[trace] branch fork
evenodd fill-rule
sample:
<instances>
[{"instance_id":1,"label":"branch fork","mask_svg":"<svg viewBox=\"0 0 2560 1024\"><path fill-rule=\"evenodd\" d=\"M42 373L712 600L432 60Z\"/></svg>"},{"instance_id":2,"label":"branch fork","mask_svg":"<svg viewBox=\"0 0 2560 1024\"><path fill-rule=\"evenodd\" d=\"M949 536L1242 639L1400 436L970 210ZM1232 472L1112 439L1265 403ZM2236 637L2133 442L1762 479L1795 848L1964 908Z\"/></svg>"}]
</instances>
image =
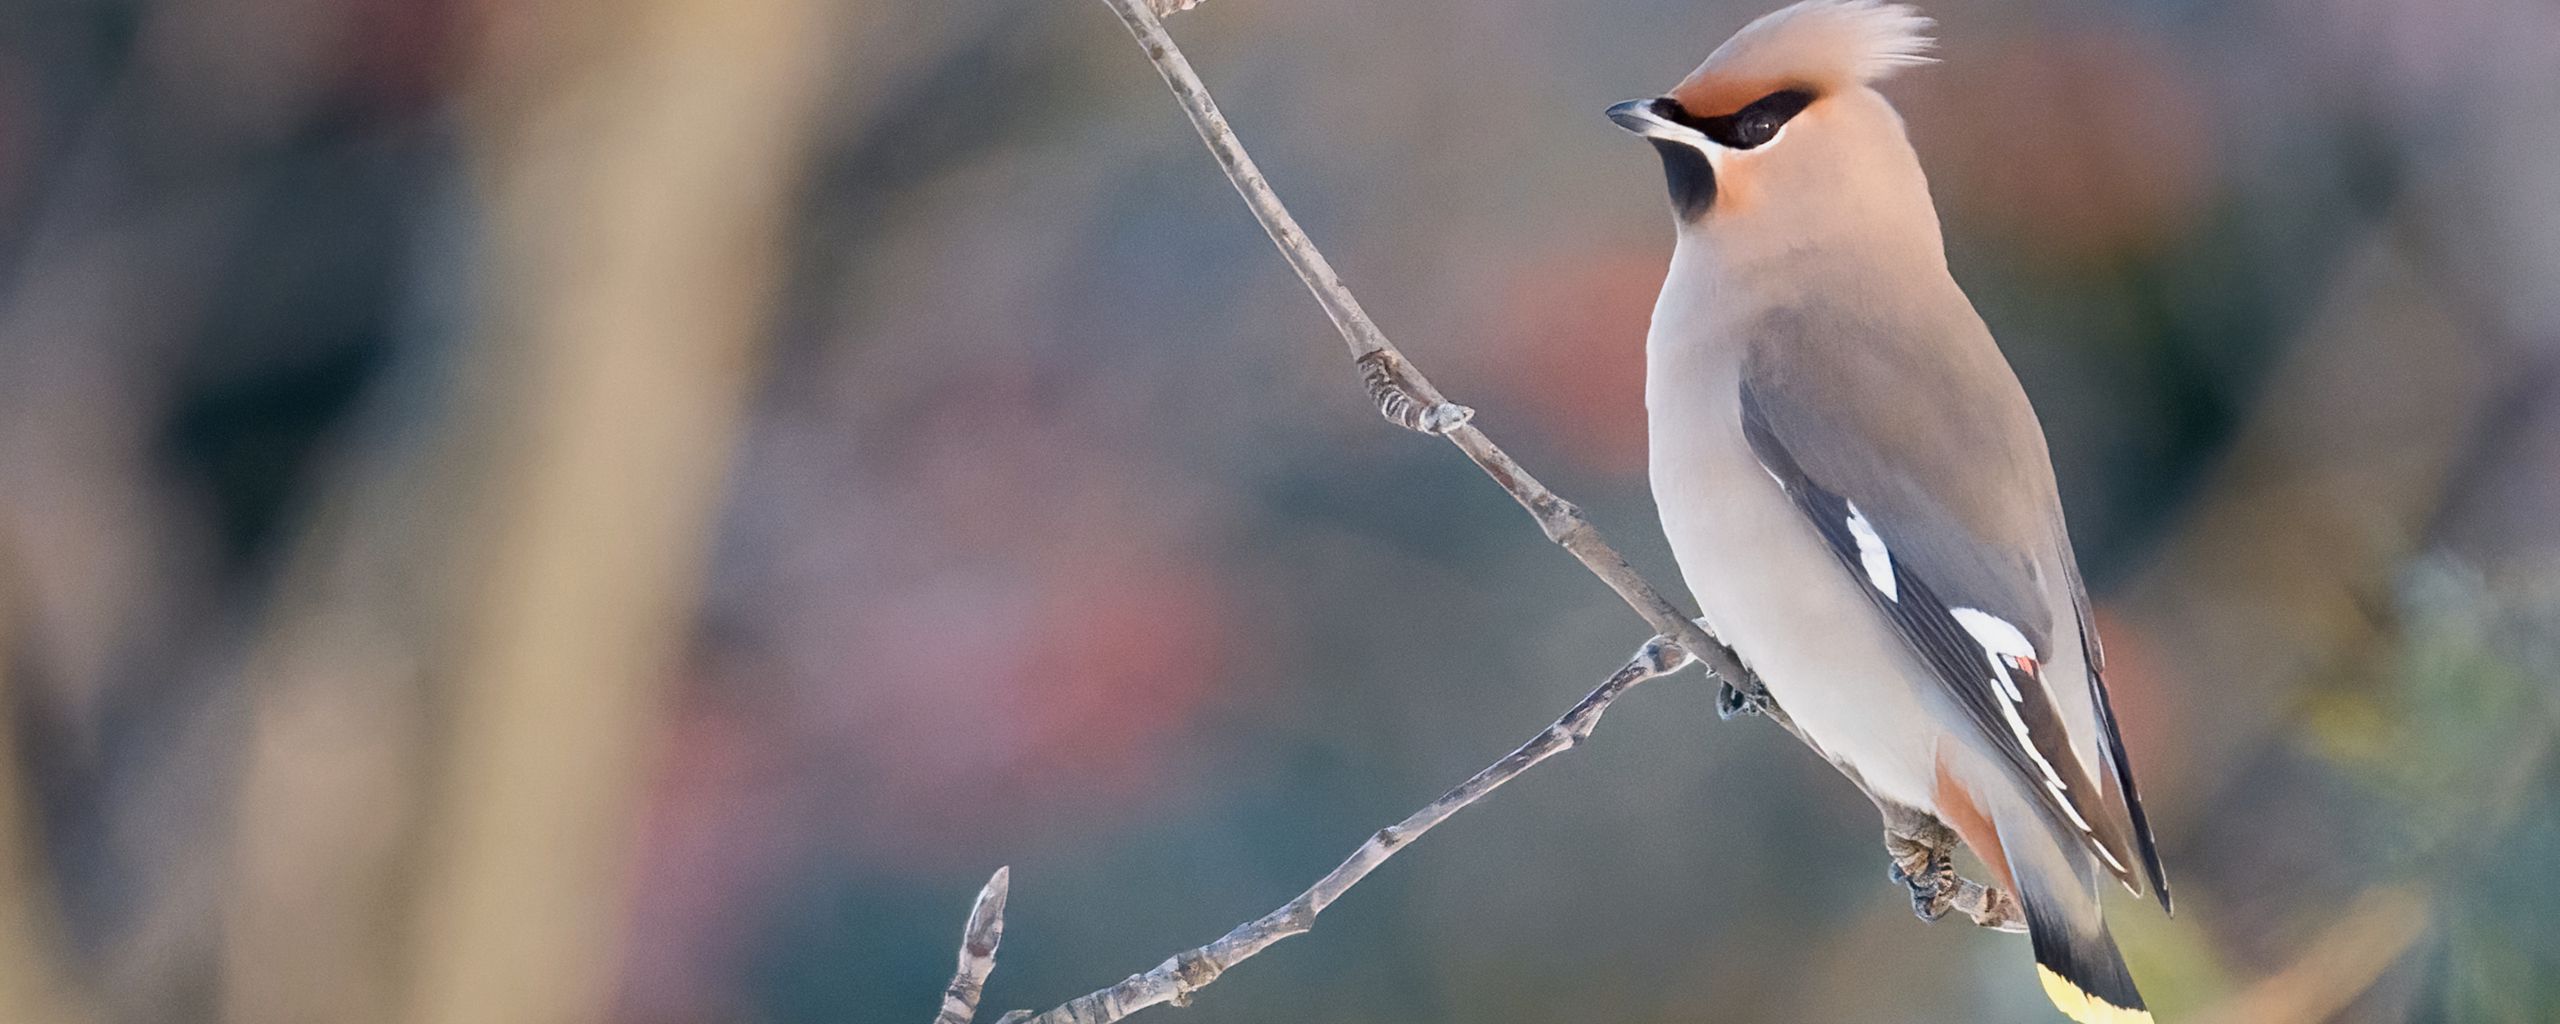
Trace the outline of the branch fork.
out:
<instances>
[{"instance_id":1,"label":"branch fork","mask_svg":"<svg viewBox=\"0 0 2560 1024\"><path fill-rule=\"evenodd\" d=\"M1591 736L1605 712L1625 692L1646 681L1679 672L1697 661L1677 639L1657 635L1557 720L1511 752L1399 822L1377 830L1332 871L1285 904L1206 945L1175 954L1153 968L1039 1014L1020 1009L1003 1015L996 1024L1111 1024L1151 1005L1187 1006L1196 993L1231 968L1285 938L1311 931L1321 913L1379 866L1444 821L1549 758L1580 745ZM999 919L988 932L979 919L992 906L999 918L1008 874L1001 868L980 896L964 941L960 973L952 983L952 993L968 992L965 1004L948 994L939 1024L970 1024L968 1016L951 1017L955 1004L974 1010L977 991L991 967L995 940L1002 933ZM2007 894L1949 872L1953 895L1946 904L1986 927L2017 931L2024 919ZM1938 845L1933 863L1942 864L1954 835L1933 821L1909 821L1888 831L1888 848L1897 834L1909 832L1917 843ZM981 934L986 934L983 957L972 958Z\"/></svg>"}]
</instances>

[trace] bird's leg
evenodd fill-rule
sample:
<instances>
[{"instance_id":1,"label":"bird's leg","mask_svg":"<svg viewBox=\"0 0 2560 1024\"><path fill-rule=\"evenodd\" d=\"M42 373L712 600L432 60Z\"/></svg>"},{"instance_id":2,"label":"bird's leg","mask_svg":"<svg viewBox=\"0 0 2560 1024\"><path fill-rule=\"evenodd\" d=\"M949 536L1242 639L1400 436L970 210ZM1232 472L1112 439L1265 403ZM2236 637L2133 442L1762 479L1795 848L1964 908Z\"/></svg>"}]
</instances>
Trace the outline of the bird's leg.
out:
<instances>
[{"instance_id":1,"label":"bird's leg","mask_svg":"<svg viewBox=\"0 0 2560 1024\"><path fill-rule=\"evenodd\" d=\"M1775 701L1755 675L1738 683L1729 680L1720 682L1716 704L1717 711L1721 719L1730 721L1735 718L1770 714L1776 707Z\"/></svg>"},{"instance_id":2,"label":"bird's leg","mask_svg":"<svg viewBox=\"0 0 2560 1024\"><path fill-rule=\"evenodd\" d=\"M1890 876L1908 888L1915 914L1925 921L1935 922L1957 903L1961 883L1952 864L1952 852L1958 840L1954 833L1934 817L1911 809L1894 808L1887 811L1884 841L1891 863Z\"/></svg>"},{"instance_id":3,"label":"bird's leg","mask_svg":"<svg viewBox=\"0 0 2560 1024\"><path fill-rule=\"evenodd\" d=\"M1721 720L1729 721L1739 717L1767 716L1793 731L1793 727L1779 711L1773 698L1755 672L1745 662L1741 679L1723 679L1719 675L1716 708ZM1694 620L1700 628L1712 634L1712 630L1704 618Z\"/></svg>"}]
</instances>

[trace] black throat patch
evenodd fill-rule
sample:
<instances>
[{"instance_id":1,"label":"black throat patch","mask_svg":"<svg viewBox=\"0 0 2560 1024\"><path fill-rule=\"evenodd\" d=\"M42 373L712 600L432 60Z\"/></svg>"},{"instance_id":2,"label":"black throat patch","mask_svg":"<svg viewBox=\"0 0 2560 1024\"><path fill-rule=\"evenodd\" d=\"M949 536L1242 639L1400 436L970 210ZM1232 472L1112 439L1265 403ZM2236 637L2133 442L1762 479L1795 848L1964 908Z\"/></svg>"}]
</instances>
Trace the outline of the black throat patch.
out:
<instances>
[{"instance_id":1,"label":"black throat patch","mask_svg":"<svg viewBox=\"0 0 2560 1024\"><path fill-rule=\"evenodd\" d=\"M1676 214L1683 223L1696 220L1712 206L1717 190L1714 172L1703 153L1691 146L1672 140L1649 138L1661 158L1669 193Z\"/></svg>"}]
</instances>

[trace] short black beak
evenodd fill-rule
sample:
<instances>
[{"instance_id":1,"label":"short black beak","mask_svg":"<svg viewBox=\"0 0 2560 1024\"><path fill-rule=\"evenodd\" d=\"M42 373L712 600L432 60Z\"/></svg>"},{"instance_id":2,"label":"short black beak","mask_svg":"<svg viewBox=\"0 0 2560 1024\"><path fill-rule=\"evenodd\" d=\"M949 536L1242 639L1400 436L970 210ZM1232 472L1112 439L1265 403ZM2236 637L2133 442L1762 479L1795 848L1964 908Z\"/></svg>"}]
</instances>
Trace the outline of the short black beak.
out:
<instances>
[{"instance_id":1,"label":"short black beak","mask_svg":"<svg viewBox=\"0 0 2560 1024\"><path fill-rule=\"evenodd\" d=\"M1649 129L1661 125L1666 119L1659 113L1660 98L1630 100L1613 105L1606 110L1607 116L1623 129L1642 135L1649 134Z\"/></svg>"}]
</instances>

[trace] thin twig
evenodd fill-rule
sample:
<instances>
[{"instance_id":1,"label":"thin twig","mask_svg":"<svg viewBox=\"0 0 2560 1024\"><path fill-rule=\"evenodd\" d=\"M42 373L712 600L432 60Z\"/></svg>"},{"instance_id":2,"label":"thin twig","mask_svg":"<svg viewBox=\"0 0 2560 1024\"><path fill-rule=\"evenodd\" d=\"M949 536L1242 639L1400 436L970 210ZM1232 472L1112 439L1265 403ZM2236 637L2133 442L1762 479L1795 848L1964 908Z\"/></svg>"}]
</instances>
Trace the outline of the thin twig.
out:
<instances>
[{"instance_id":1,"label":"thin twig","mask_svg":"<svg viewBox=\"0 0 2560 1024\"><path fill-rule=\"evenodd\" d=\"M1398 823L1374 833L1342 863L1294 899L1258 919L1242 924L1212 943L1172 956L1154 968L1030 1018L1008 1013L1004 1024L1111 1024L1140 1009L1164 1003L1186 1006L1193 992L1217 979L1223 972L1282 939L1309 931L1320 913L1380 865L1434 827L1546 759L1586 740L1612 702L1633 686L1683 668L1689 659L1674 642L1656 637L1553 724L1509 754Z\"/></svg>"},{"instance_id":2,"label":"thin twig","mask_svg":"<svg viewBox=\"0 0 2560 1024\"><path fill-rule=\"evenodd\" d=\"M1002 936L1004 922L1003 913L1009 889L1009 867L999 867L981 890L965 925L956 971L946 990L935 1024L972 1024Z\"/></svg>"},{"instance_id":3,"label":"thin twig","mask_svg":"<svg viewBox=\"0 0 2560 1024\"><path fill-rule=\"evenodd\" d=\"M1531 513L1547 537L1567 550L1647 621L1656 633L1674 639L1712 673L1737 689L1751 689L1748 672L1733 652L1676 607L1605 540L1579 507L1552 492L1472 423L1473 411L1449 401L1382 333L1282 203L1146 0L1103 0L1123 19L1239 194L1340 331L1382 416L1402 427L1446 437ZM1797 729L1782 714L1770 716L1793 733Z\"/></svg>"}]
</instances>

